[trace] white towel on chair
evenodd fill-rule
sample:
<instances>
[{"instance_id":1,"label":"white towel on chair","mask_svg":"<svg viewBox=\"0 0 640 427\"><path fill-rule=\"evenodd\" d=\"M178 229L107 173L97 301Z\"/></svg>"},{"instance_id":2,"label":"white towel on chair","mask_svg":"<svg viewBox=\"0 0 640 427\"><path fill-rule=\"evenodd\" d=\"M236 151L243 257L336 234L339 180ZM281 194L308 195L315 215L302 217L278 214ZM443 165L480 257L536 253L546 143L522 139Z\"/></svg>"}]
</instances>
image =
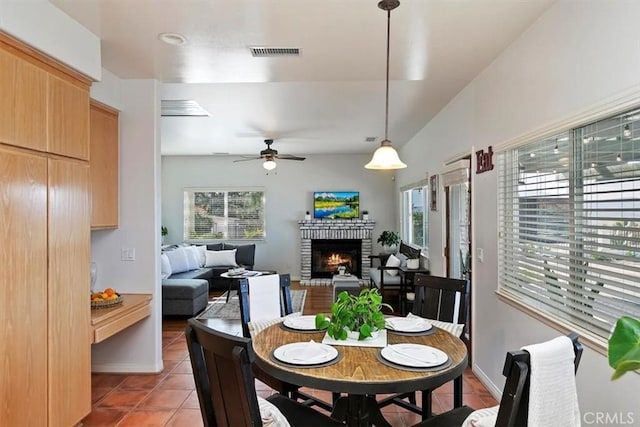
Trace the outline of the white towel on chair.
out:
<instances>
[{"instance_id":1,"label":"white towel on chair","mask_svg":"<svg viewBox=\"0 0 640 427\"><path fill-rule=\"evenodd\" d=\"M275 319L281 317L280 298L280 278L278 274L253 277L248 278L249 290L249 305L250 321L255 322Z\"/></svg>"},{"instance_id":2,"label":"white towel on chair","mask_svg":"<svg viewBox=\"0 0 640 427\"><path fill-rule=\"evenodd\" d=\"M574 353L572 340L565 336L562 336L543 343L523 347L530 355L531 370L530 377L530 387L528 425L539 427L572 427L581 425L574 371Z\"/></svg>"}]
</instances>

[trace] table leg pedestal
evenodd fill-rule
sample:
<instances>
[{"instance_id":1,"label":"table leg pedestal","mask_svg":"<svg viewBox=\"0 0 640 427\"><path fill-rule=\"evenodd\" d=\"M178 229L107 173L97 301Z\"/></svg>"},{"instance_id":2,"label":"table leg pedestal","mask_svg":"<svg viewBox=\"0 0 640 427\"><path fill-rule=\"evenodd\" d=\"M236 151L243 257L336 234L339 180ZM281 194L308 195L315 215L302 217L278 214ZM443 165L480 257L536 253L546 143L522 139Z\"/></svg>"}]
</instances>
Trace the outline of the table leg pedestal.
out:
<instances>
[{"instance_id":1,"label":"table leg pedestal","mask_svg":"<svg viewBox=\"0 0 640 427\"><path fill-rule=\"evenodd\" d=\"M384 418L380 410L377 402L375 396L350 394L350 395L340 397L335 403L331 417L340 421L345 421L347 426L352 427L367 427L374 425L377 427L392 427Z\"/></svg>"}]
</instances>

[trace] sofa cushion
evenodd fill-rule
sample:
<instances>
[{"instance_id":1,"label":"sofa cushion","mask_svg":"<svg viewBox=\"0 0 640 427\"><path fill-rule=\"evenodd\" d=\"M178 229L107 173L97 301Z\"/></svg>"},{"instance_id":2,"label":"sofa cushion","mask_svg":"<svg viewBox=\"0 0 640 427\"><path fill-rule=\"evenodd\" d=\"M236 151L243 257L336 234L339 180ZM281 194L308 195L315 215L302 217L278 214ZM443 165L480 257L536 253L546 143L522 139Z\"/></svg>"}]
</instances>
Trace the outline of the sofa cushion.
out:
<instances>
[{"instance_id":1,"label":"sofa cushion","mask_svg":"<svg viewBox=\"0 0 640 427\"><path fill-rule=\"evenodd\" d=\"M219 276L221 272L227 271L227 269L223 269L222 271L218 271L214 268L201 268L173 274L169 277L169 280L174 279L208 279Z\"/></svg>"},{"instance_id":2,"label":"sofa cushion","mask_svg":"<svg viewBox=\"0 0 640 427\"><path fill-rule=\"evenodd\" d=\"M224 245L223 243L217 243L213 244L207 244L206 247L207 250L216 251L222 250Z\"/></svg>"},{"instance_id":3,"label":"sofa cushion","mask_svg":"<svg viewBox=\"0 0 640 427\"><path fill-rule=\"evenodd\" d=\"M184 251L187 257L188 267L191 270L200 268L202 265L200 264L198 251L195 246L190 246L179 249Z\"/></svg>"},{"instance_id":4,"label":"sofa cushion","mask_svg":"<svg viewBox=\"0 0 640 427\"><path fill-rule=\"evenodd\" d=\"M370 274L370 278L374 285L379 289L381 285L381 274L382 270L375 268L371 268L369 274ZM390 276L385 273L384 280L384 285L401 285L401 277L398 275L394 276Z\"/></svg>"},{"instance_id":5,"label":"sofa cushion","mask_svg":"<svg viewBox=\"0 0 640 427\"><path fill-rule=\"evenodd\" d=\"M236 256L236 264L247 266L251 268L254 264L255 250L255 244L237 245L230 244L224 243L224 250L237 249Z\"/></svg>"},{"instance_id":6,"label":"sofa cushion","mask_svg":"<svg viewBox=\"0 0 640 427\"><path fill-rule=\"evenodd\" d=\"M200 295L208 292L208 282L203 279L166 279L162 281L162 295L163 299L191 299Z\"/></svg>"},{"instance_id":7,"label":"sofa cushion","mask_svg":"<svg viewBox=\"0 0 640 427\"><path fill-rule=\"evenodd\" d=\"M213 251L207 250L206 254L206 258L205 265L207 267L237 267L236 258L236 249L232 250L227 250Z\"/></svg>"}]
</instances>

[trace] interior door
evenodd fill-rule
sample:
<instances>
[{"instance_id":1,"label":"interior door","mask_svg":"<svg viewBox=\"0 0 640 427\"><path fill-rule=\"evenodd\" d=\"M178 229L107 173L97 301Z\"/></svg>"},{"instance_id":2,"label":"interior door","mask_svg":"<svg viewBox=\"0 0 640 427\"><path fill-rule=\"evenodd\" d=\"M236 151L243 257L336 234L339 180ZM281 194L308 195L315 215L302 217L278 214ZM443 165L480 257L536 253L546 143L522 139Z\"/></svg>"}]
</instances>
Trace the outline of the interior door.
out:
<instances>
[{"instance_id":1,"label":"interior door","mask_svg":"<svg viewBox=\"0 0 640 427\"><path fill-rule=\"evenodd\" d=\"M470 169L470 158L465 158L449 166L442 174L442 180L445 193L446 205L446 244L445 253L447 269L447 277L461 279L471 280L471 213L471 192ZM471 287L469 285L467 307L467 326L464 338L471 355L471 335L472 325L471 308L472 296Z\"/></svg>"}]
</instances>

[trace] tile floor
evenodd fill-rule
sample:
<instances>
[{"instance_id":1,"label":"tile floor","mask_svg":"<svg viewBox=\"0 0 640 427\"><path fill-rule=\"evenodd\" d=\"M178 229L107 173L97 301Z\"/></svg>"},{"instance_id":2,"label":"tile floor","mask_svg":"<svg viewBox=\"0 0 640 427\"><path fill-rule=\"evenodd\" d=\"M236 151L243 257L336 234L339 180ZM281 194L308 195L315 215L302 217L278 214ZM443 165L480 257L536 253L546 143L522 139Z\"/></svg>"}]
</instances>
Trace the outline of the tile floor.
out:
<instances>
[{"instance_id":1,"label":"tile floor","mask_svg":"<svg viewBox=\"0 0 640 427\"><path fill-rule=\"evenodd\" d=\"M194 427L203 426L183 330L186 324L184 319L163 321L163 349L164 371L159 374L136 375L120 374L92 374L92 413L83 420L83 427L134 427L149 426ZM468 368L464 376L464 404L478 409L498 404L492 396ZM385 418L395 427L409 427L419 422L419 416L394 405L390 405L382 409ZM433 411L437 413L445 411L453 407L453 390L452 383L448 383L433 392ZM302 389L326 401L331 401L331 396L329 392ZM259 395L266 397L274 391L259 382L255 385ZM308 297L305 309L309 306L317 306L315 301ZM320 304L327 304L323 299Z\"/></svg>"}]
</instances>

